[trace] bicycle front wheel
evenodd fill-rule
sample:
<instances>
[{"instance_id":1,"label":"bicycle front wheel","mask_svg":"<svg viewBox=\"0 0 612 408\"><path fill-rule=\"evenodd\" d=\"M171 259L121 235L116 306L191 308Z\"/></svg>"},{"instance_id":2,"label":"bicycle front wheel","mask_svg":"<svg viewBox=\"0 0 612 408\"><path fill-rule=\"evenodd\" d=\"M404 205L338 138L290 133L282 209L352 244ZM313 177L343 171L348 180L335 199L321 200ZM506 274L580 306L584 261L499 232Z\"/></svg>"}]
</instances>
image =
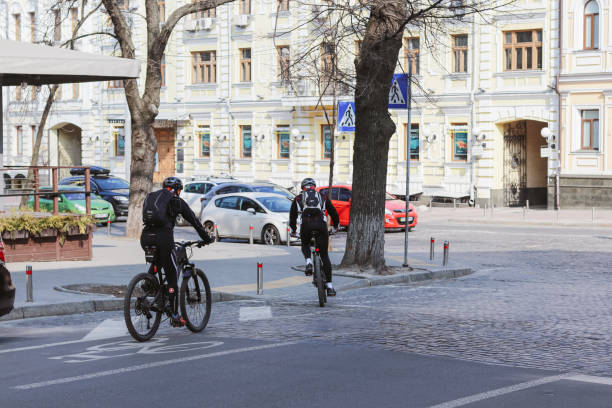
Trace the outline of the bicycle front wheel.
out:
<instances>
[{"instance_id":1,"label":"bicycle front wheel","mask_svg":"<svg viewBox=\"0 0 612 408\"><path fill-rule=\"evenodd\" d=\"M135 276L129 284L124 300L124 316L127 329L133 338L141 342L147 341L153 337L159 327L162 315L162 311L158 306L158 300L161 295L158 280L153 276L147 273L142 273Z\"/></svg>"},{"instance_id":2,"label":"bicycle front wheel","mask_svg":"<svg viewBox=\"0 0 612 408\"><path fill-rule=\"evenodd\" d=\"M186 326L193 332L200 332L205 328L209 320L211 312L211 306L212 300L210 286L206 276L203 271L199 269L195 269L189 277L184 277L181 284L180 293L180 304L182 315L186 322Z\"/></svg>"},{"instance_id":3,"label":"bicycle front wheel","mask_svg":"<svg viewBox=\"0 0 612 408\"><path fill-rule=\"evenodd\" d=\"M320 307L324 307L326 300L326 292L324 280L323 275L321 268L321 260L318 254L314 256L314 270L317 287L318 293L318 298Z\"/></svg>"}]
</instances>

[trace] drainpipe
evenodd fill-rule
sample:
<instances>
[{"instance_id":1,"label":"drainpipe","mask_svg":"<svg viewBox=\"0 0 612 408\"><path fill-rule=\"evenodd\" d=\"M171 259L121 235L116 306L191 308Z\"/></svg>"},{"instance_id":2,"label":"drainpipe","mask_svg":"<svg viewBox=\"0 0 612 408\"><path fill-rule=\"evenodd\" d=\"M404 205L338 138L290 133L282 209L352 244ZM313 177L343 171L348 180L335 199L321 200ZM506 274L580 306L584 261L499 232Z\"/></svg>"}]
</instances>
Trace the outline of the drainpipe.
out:
<instances>
[{"instance_id":1,"label":"drainpipe","mask_svg":"<svg viewBox=\"0 0 612 408\"><path fill-rule=\"evenodd\" d=\"M554 89L558 97L558 137L557 146L559 154L559 166L557 169L555 176L555 206L558 211L560 208L560 182L561 160L561 139L562 117L562 103L561 94L559 90L559 80L562 67L562 43L563 39L562 34L563 34L562 17L562 0L559 0L559 37L559 54L558 69L556 77L556 81Z\"/></svg>"}]
</instances>

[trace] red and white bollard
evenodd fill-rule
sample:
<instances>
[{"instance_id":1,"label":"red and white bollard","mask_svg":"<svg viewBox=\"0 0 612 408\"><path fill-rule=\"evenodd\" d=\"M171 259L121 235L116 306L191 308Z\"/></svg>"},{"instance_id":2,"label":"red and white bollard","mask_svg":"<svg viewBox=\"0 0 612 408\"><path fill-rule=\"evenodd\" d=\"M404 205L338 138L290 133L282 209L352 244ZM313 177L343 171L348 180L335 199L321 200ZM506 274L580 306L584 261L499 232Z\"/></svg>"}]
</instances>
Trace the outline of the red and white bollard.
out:
<instances>
[{"instance_id":1,"label":"red and white bollard","mask_svg":"<svg viewBox=\"0 0 612 408\"><path fill-rule=\"evenodd\" d=\"M250 225L249 228L249 242L252 246L254 242L253 239L253 225Z\"/></svg>"},{"instance_id":2,"label":"red and white bollard","mask_svg":"<svg viewBox=\"0 0 612 408\"><path fill-rule=\"evenodd\" d=\"M291 235L290 231L291 231L290 227L287 227L287 246L290 247L291 245Z\"/></svg>"},{"instance_id":3,"label":"red and white bollard","mask_svg":"<svg viewBox=\"0 0 612 408\"><path fill-rule=\"evenodd\" d=\"M111 233L111 224L110 217L107 221L107 236L110 237Z\"/></svg>"},{"instance_id":4,"label":"red and white bollard","mask_svg":"<svg viewBox=\"0 0 612 408\"><path fill-rule=\"evenodd\" d=\"M430 260L433 260L434 258L434 247L435 241L434 237L431 237L430 240Z\"/></svg>"},{"instance_id":5,"label":"red and white bollard","mask_svg":"<svg viewBox=\"0 0 612 408\"><path fill-rule=\"evenodd\" d=\"M262 295L263 293L263 263L258 261L257 266L257 295Z\"/></svg>"},{"instance_id":6,"label":"red and white bollard","mask_svg":"<svg viewBox=\"0 0 612 408\"><path fill-rule=\"evenodd\" d=\"M448 262L449 242L450 241L444 241L444 245L443 260L443 265L446 266Z\"/></svg>"},{"instance_id":7,"label":"red and white bollard","mask_svg":"<svg viewBox=\"0 0 612 408\"><path fill-rule=\"evenodd\" d=\"M26 267L26 302L33 302L33 291L32 272L32 266L28 265Z\"/></svg>"}]
</instances>

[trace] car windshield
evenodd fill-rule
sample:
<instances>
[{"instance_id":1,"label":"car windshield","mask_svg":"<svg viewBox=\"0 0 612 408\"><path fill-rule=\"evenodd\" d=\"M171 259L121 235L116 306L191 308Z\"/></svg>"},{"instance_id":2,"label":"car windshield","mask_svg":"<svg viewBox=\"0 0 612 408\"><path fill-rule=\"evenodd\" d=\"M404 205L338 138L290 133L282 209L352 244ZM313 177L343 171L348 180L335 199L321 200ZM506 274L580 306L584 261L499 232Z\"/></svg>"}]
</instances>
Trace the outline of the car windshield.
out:
<instances>
[{"instance_id":1,"label":"car windshield","mask_svg":"<svg viewBox=\"0 0 612 408\"><path fill-rule=\"evenodd\" d=\"M388 193L386 193L386 200L398 200L397 198L393 196Z\"/></svg>"},{"instance_id":2,"label":"car windshield","mask_svg":"<svg viewBox=\"0 0 612 408\"><path fill-rule=\"evenodd\" d=\"M65 198L68 200L72 201L85 200L85 194L83 193L66 193L68 194L64 194Z\"/></svg>"},{"instance_id":3,"label":"car windshield","mask_svg":"<svg viewBox=\"0 0 612 408\"><path fill-rule=\"evenodd\" d=\"M119 178L113 177L111 178L96 178L95 180L102 190L110 190L129 189L129 185L128 182Z\"/></svg>"},{"instance_id":4,"label":"car windshield","mask_svg":"<svg viewBox=\"0 0 612 408\"><path fill-rule=\"evenodd\" d=\"M282 213L286 213L290 211L291 201L284 198L278 197L271 197L267 196L265 197L257 197L257 200L265 207L269 210L273 212Z\"/></svg>"},{"instance_id":5,"label":"car windshield","mask_svg":"<svg viewBox=\"0 0 612 408\"><path fill-rule=\"evenodd\" d=\"M266 192L278 194L282 195L290 199L293 199L294 195L292 194L287 190L281 187L273 186L255 186L254 188L253 186L253 191L260 192Z\"/></svg>"}]
</instances>

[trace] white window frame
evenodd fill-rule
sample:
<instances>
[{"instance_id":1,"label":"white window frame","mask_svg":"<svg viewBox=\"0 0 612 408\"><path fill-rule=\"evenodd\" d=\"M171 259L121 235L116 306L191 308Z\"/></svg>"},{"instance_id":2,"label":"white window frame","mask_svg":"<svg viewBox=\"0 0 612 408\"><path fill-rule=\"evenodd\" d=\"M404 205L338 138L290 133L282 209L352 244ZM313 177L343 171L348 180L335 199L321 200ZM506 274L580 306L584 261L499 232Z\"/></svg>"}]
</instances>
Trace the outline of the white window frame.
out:
<instances>
[{"instance_id":1,"label":"white window frame","mask_svg":"<svg viewBox=\"0 0 612 408\"><path fill-rule=\"evenodd\" d=\"M606 148L605 143L606 140L604 131L605 129L605 118L603 114L604 110L601 105L574 105L572 108L572 119L570 135L571 139L571 148L570 152L573 153L595 155L602 155ZM599 114L599 150L582 150L582 110L597 110Z\"/></svg>"}]
</instances>

